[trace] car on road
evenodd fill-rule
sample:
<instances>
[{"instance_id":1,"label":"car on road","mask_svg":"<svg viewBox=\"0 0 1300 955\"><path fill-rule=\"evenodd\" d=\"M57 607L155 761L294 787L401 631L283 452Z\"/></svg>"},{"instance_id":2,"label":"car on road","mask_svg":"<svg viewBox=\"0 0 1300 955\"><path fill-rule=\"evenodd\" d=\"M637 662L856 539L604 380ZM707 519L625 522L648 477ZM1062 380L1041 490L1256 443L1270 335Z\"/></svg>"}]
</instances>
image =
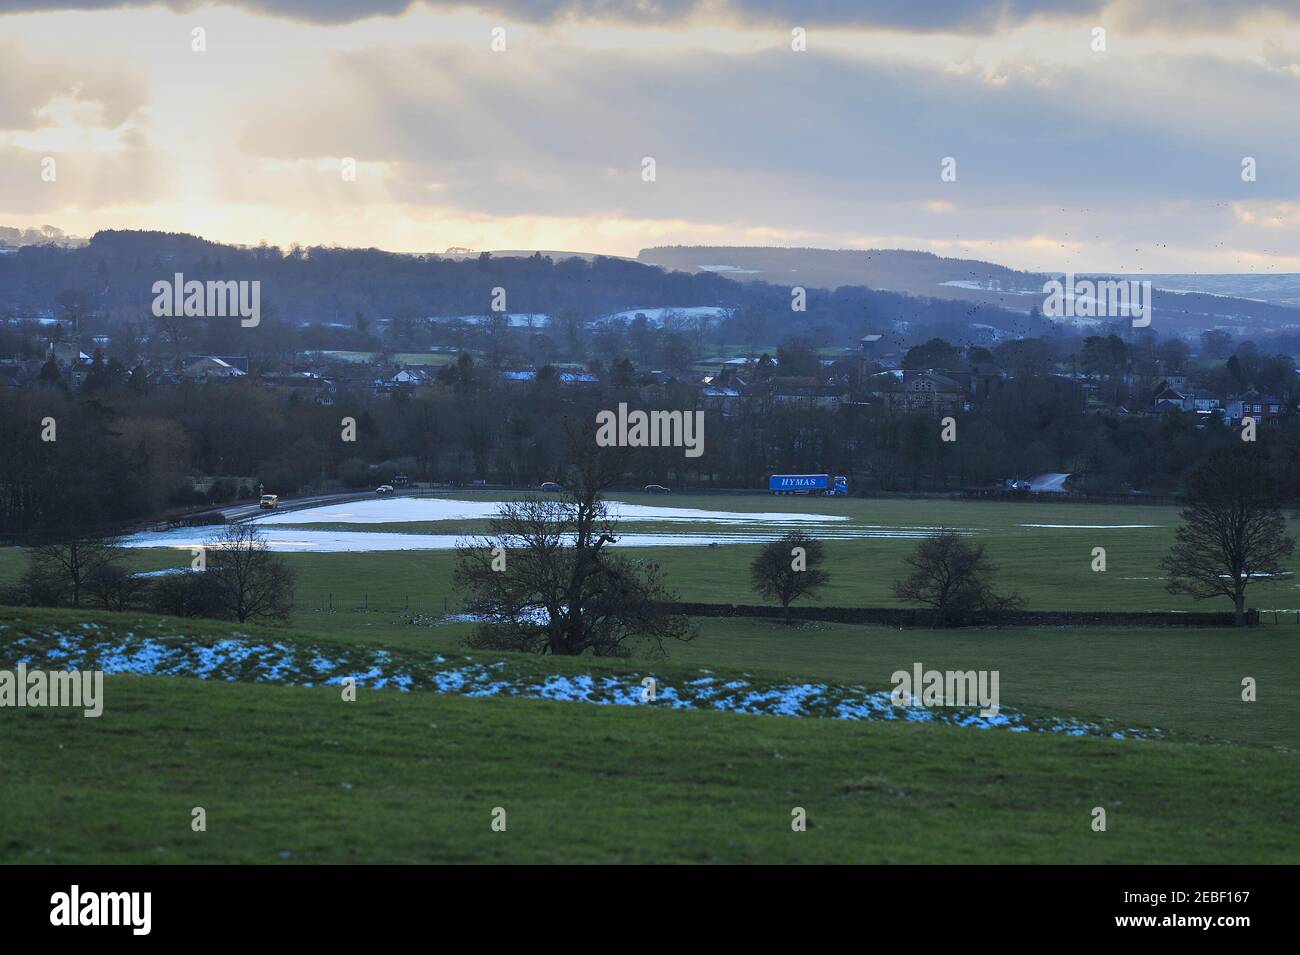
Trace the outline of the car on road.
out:
<instances>
[{"instance_id":1,"label":"car on road","mask_svg":"<svg viewBox=\"0 0 1300 955\"><path fill-rule=\"evenodd\" d=\"M278 495L272 494L262 494L259 501L259 506L264 509L275 509L278 505Z\"/></svg>"},{"instance_id":2,"label":"car on road","mask_svg":"<svg viewBox=\"0 0 1300 955\"><path fill-rule=\"evenodd\" d=\"M556 482L548 482L541 483L539 490L551 492L557 492L563 490L562 486Z\"/></svg>"},{"instance_id":3,"label":"car on road","mask_svg":"<svg viewBox=\"0 0 1300 955\"><path fill-rule=\"evenodd\" d=\"M656 484L649 484L644 487L645 493L658 494L666 494L671 493L671 489L665 486Z\"/></svg>"},{"instance_id":4,"label":"car on road","mask_svg":"<svg viewBox=\"0 0 1300 955\"><path fill-rule=\"evenodd\" d=\"M382 496L390 495L394 493L394 486L387 484L379 485L375 490L375 494Z\"/></svg>"}]
</instances>

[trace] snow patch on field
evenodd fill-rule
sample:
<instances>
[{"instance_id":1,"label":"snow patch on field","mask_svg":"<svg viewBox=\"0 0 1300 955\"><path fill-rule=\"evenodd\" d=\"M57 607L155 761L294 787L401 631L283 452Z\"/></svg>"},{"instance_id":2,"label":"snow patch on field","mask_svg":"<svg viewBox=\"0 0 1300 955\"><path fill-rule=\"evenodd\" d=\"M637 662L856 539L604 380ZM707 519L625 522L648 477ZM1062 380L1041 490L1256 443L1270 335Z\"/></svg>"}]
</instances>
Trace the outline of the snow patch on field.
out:
<instances>
[{"instance_id":1,"label":"snow patch on field","mask_svg":"<svg viewBox=\"0 0 1300 955\"><path fill-rule=\"evenodd\" d=\"M339 686L351 678L360 687L483 697L513 697L593 704L721 711L754 715L851 720L889 720L988 729L1141 739L1161 738L1163 731L1067 718L1030 716L1005 707L988 717L971 707L929 708L895 705L888 691L816 682L781 683L737 676L726 680L699 669L696 676L670 678L643 671L599 674L543 674L503 661L484 663L467 656L458 657L340 645L328 650L306 643L257 641L237 632L226 638L195 638L165 631L152 636L106 632L99 624L86 624L79 630L51 628L27 632L0 632L0 667L11 668L21 662L32 668L102 670L109 674L192 677L197 679L264 683L289 686ZM642 682L646 676L655 678L655 700L647 699Z\"/></svg>"}]
</instances>

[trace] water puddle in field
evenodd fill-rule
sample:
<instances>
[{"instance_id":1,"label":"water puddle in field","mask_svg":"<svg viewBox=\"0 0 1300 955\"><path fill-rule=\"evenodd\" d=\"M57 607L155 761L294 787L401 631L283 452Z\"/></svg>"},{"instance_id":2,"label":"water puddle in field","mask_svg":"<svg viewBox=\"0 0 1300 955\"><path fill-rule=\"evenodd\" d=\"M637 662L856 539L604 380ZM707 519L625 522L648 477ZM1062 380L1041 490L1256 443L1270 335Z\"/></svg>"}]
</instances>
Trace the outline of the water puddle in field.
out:
<instances>
[{"instance_id":1,"label":"water puddle in field","mask_svg":"<svg viewBox=\"0 0 1300 955\"><path fill-rule=\"evenodd\" d=\"M342 503L268 515L255 520L259 525L333 523L362 524L404 523L463 520L486 520L495 516L502 502L460 500L441 498L400 497ZM610 515L614 520L727 524L831 524L850 520L844 516L796 512L742 512L631 504L612 499L608 504Z\"/></svg>"},{"instance_id":2,"label":"water puddle in field","mask_svg":"<svg viewBox=\"0 0 1300 955\"><path fill-rule=\"evenodd\" d=\"M347 502L259 516L252 519L273 551L315 553L453 550L470 535L367 530L366 525L416 525L427 522L488 520L496 515L501 502L405 497ZM853 523L847 516L816 513L720 511L610 502L611 517L627 525L648 522L682 525L681 530L619 534L617 544L624 547L677 546L712 546L765 543L778 539L790 530L799 529L821 540L891 539L918 540L937 532L939 526ZM125 537L122 542L127 547L187 550L210 542L221 530L210 526L142 532ZM313 530L312 524L344 524L350 527ZM962 534L978 533L979 528L948 528Z\"/></svg>"},{"instance_id":3,"label":"water puddle in field","mask_svg":"<svg viewBox=\"0 0 1300 955\"><path fill-rule=\"evenodd\" d=\"M743 675L724 679L705 669L686 676L659 677L652 670L594 674L530 673L504 661L478 662L472 656L256 640L234 631L229 638L193 638L159 628L156 634L119 633L97 623L83 623L77 628L47 628L17 633L0 626L0 668L103 670L107 674L180 677L289 686L339 686L351 678L358 687L483 697L512 697L595 704L729 712L755 715L940 724L972 728L1125 739L1159 739L1163 730L1068 718L1028 715L1004 706L994 715L983 715L974 707L895 706L888 691L815 682L776 682ZM649 700L643 680L649 676L655 680L654 698ZM106 706L112 706L111 687L106 693Z\"/></svg>"},{"instance_id":4,"label":"water puddle in field","mask_svg":"<svg viewBox=\"0 0 1300 955\"><path fill-rule=\"evenodd\" d=\"M470 534L437 534L363 530L366 524L489 518L496 513L497 503L410 499L363 502L274 515L254 520L271 549L280 552L375 552L455 549ZM634 527L637 521L665 521L669 523L711 525L700 530L619 534L617 544L624 547L695 546L763 543L778 539L790 530L798 528L821 540L887 539L916 540L932 535L938 527L922 525L849 524L847 518L817 514L721 512L636 506L635 513L619 512L619 518ZM216 527L179 527L164 531L141 532L122 539L124 546L136 548L164 548L188 550L212 540L221 530ZM316 523L353 523L358 529L315 530L301 525ZM957 533L971 534L975 529L958 527ZM395 510L386 509L391 504L405 505Z\"/></svg>"},{"instance_id":5,"label":"water puddle in field","mask_svg":"<svg viewBox=\"0 0 1300 955\"><path fill-rule=\"evenodd\" d=\"M334 531L313 531L300 528L265 528L262 535L272 550L280 552L314 552L319 553L453 550L470 535L411 534L396 532ZM678 533L618 534L617 546L628 547L679 546L698 546L763 543L778 539L786 532L782 530L716 533ZM132 535L122 540L124 546L135 548L162 548L188 550L210 541L217 533L211 528L176 528L162 532L149 532ZM922 528L865 528L828 531L817 530L814 536L821 540L881 539L920 539L933 532Z\"/></svg>"}]
</instances>

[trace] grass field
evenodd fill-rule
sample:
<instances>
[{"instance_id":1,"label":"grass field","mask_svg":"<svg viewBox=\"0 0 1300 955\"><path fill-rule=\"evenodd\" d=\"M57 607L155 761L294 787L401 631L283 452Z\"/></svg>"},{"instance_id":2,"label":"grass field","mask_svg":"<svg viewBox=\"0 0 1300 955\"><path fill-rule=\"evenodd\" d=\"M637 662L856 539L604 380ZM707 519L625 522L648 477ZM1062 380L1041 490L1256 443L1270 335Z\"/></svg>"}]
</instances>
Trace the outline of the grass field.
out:
<instances>
[{"instance_id":1,"label":"grass field","mask_svg":"<svg viewBox=\"0 0 1300 955\"><path fill-rule=\"evenodd\" d=\"M1160 561L1168 552L1179 522L1178 508L1167 506L981 502L941 499L819 499L757 495L657 496L631 493L617 498L628 503L737 512L799 512L847 518L835 530L947 527L964 528L987 546L1003 587L1019 591L1029 609L1082 610L1231 610L1227 600L1200 602L1167 593ZM368 553L291 553L285 558L299 574L295 625L399 638L407 631L403 613L443 614L460 606L450 581L455 557L448 551L401 551ZM759 603L750 588L747 569L759 546L754 543L717 546L637 547L636 556L661 563L668 581L686 601ZM892 583L905 571L901 560L917 545L915 539L878 537L826 542L831 581L817 602L826 605L893 606ZM485 532L485 521L366 524L291 524L279 526L461 535ZM1290 611L1278 617L1279 624L1300 629L1296 582L1255 583L1248 601L1260 609ZM626 533L736 532L738 525L639 521L624 523ZM132 565L141 571L188 565L189 551L146 549L132 554ZM0 549L0 587L15 578L22 568L20 554L13 549ZM1106 548L1106 572L1092 571L1094 547ZM499 500L502 496L458 491L449 497L468 500ZM1300 521L1290 521L1291 532L1300 536Z\"/></svg>"},{"instance_id":2,"label":"grass field","mask_svg":"<svg viewBox=\"0 0 1300 955\"><path fill-rule=\"evenodd\" d=\"M113 719L90 720L59 710L7 715L0 797L0 860L7 862L958 862L1295 862L1296 755L1259 748L1078 739L922 726L887 726L729 714L643 710L526 700L482 700L392 692L363 693L356 703L343 703L337 690L270 687L158 677L108 680ZM802 834L790 830L793 807L805 808L811 826ZM207 811L207 832L190 831L194 806ZM1106 833L1089 828L1096 805L1108 811ZM507 810L507 832L489 828L495 806Z\"/></svg>"},{"instance_id":3,"label":"grass field","mask_svg":"<svg viewBox=\"0 0 1300 955\"><path fill-rule=\"evenodd\" d=\"M678 685L709 677L888 690L892 671L912 668L999 670L1002 704L1030 714L1163 730L1161 740L1116 740L939 726L687 710L365 689L356 703L343 703L336 688L162 676L109 676L110 718L90 719L54 710L1 711L0 761L18 768L0 781L0 861L861 861L1296 862L1300 851L1294 820L1300 805L1300 627L1292 621L1250 629L1038 628L935 630L700 618L698 638L662 659L557 659L474 653L477 663L536 676L609 678L641 672ZM673 497L671 506L843 513L856 524L944 524L976 529L1030 608L1124 609L1191 608L1162 591L1156 568L1178 522L1176 509L918 500L807 500L741 496ZM196 645L236 639L428 660L462 653L470 624L438 622L458 602L450 587L450 553L287 554L299 575L298 604L290 627L271 627L63 610L0 609L0 668L14 664L3 638L53 627L122 634L156 631ZM686 600L752 602L744 572L754 546L636 548L661 562ZM914 540L832 540L830 604L887 604L898 561ZM183 564L176 552L150 549L131 555L139 570ZM1261 590L1256 605L1292 607L1292 583ZM1029 528L1025 524L1153 524L1148 528ZM0 550L0 580L17 575L20 555ZM190 832L190 807L208 809L209 832ZM793 806L809 810L809 832L790 832ZM1109 832L1091 832L1089 811L1107 807ZM1094 545L1108 548L1107 573L1089 570ZM510 814L506 834L488 827L494 805ZM1241 702L1241 680L1258 680L1259 701ZM664 498L626 498L663 506Z\"/></svg>"}]
</instances>

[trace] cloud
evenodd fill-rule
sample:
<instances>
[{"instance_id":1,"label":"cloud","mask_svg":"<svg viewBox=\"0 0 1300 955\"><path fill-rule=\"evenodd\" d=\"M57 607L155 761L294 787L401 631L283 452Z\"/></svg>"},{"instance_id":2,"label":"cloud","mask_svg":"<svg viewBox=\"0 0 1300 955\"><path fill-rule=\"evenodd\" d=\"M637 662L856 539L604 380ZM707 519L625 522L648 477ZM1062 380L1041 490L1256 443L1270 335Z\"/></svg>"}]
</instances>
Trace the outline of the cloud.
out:
<instances>
[{"instance_id":1,"label":"cloud","mask_svg":"<svg viewBox=\"0 0 1300 955\"><path fill-rule=\"evenodd\" d=\"M212 20L213 50L202 57L188 50L188 24L161 9L131 13L133 30L104 31L114 15L33 19L23 59L0 42L6 85L0 103L0 215L22 213L79 233L124 226L195 231L226 240L356 244L407 250L447 247L586 247L624 254L658 242L771 242L829 246L883 244L979 255L1037 268L1177 270L1178 257L1202 270L1227 248L1300 252L1291 235L1300 183L1300 127L1285 122L1297 93L1296 31L1245 28L1168 40L1158 31L1138 41L1111 25L1112 52L1095 56L1079 23L1037 23L989 37L822 35L813 52L795 54L778 31L773 42L728 42L724 30L656 31L655 42L639 45L640 27L516 31L507 55L489 52L482 19L433 16L325 30L228 11ZM981 29L993 19L1084 10L1090 3L967 3L864 4L875 18L908 17L913 27L963 19ZM534 15L620 10L620 4L528 4ZM58 189L38 184L39 159L49 153L60 160ZM851 19L857 6L827 2L813 7L821 17ZM1240 181L1243 156L1258 160L1258 182ZM357 182L341 180L338 159L358 160ZM957 159L957 182L940 181L940 161ZM745 8L761 18L782 5L754 0ZM646 156L657 160L657 181L640 178Z\"/></svg>"},{"instance_id":2,"label":"cloud","mask_svg":"<svg viewBox=\"0 0 1300 955\"><path fill-rule=\"evenodd\" d=\"M546 23L564 19L596 20L623 23L675 23L695 15L717 15L741 21L798 25L869 27L921 31L944 30L993 30L1003 23L1018 23L1035 16L1074 16L1097 11L1104 4L1099 0L872 0L825 0L812 4L798 0L571 0L424 0L424 5L434 9L475 9L521 22ZM231 0L223 4L256 14L324 24L345 23L378 16L398 16L417 4L416 0ZM94 10L155 5L124 0L0 0L0 14L60 10ZM180 13L212 5L198 0L166 0L165 5Z\"/></svg>"},{"instance_id":3,"label":"cloud","mask_svg":"<svg viewBox=\"0 0 1300 955\"><path fill-rule=\"evenodd\" d=\"M546 24L572 20L639 25L674 25L693 19L732 24L800 26L929 33L988 34L1040 18L1098 18L1105 12L1129 28L1175 31L1221 27L1245 17L1267 13L1295 18L1298 14L1293 0L1162 0L1158 4L1145 0L847 0L619 0L0 0L0 14L107 10L163 6L175 12L188 14L211 7L224 7L273 18L325 25L345 24L380 17L398 17L419 6L436 11L473 10L518 23Z\"/></svg>"},{"instance_id":4,"label":"cloud","mask_svg":"<svg viewBox=\"0 0 1300 955\"><path fill-rule=\"evenodd\" d=\"M139 75L129 68L64 61L57 64L23 55L18 45L0 40L0 61L3 65L3 91L0 95L0 130L32 130L48 124L50 118L42 116L43 110L55 106L58 100L91 108L89 115L84 108L79 111L81 122L108 128L120 126L142 105L146 97L145 84Z\"/></svg>"},{"instance_id":5,"label":"cloud","mask_svg":"<svg viewBox=\"0 0 1300 955\"><path fill-rule=\"evenodd\" d=\"M72 152L57 152L51 156L55 161L53 182L42 177L46 152L0 146L0 209L5 217L41 216L56 217L67 210L145 204L170 194L172 170L147 148L137 142L122 151L106 156Z\"/></svg>"},{"instance_id":6,"label":"cloud","mask_svg":"<svg viewBox=\"0 0 1300 955\"><path fill-rule=\"evenodd\" d=\"M994 86L972 77L831 56L804 58L777 51L703 58L693 51L645 56L595 50L564 58L529 49L512 54L508 64L461 48L370 49L338 55L318 74L300 79L302 86L275 90L239 138L244 154L282 160L353 156L402 168L408 202L466 201L494 214L622 209L645 216L675 196L694 207L747 208L734 195L744 182L790 194L832 195L832 205L863 195L887 194L900 200L1003 203L1142 202L1165 198L1240 198L1240 157L1254 155L1270 177L1252 185L1260 195L1300 195L1300 173L1285 159L1300 150L1300 131L1270 119L1285 112L1297 85L1262 66L1193 58L1152 67L1139 63L1095 69L1085 65ZM646 155L657 160L656 190L630 188ZM939 183L939 161L948 155L957 159L958 182ZM1159 69L1165 84L1158 89L1144 77L1147 69Z\"/></svg>"}]
</instances>

